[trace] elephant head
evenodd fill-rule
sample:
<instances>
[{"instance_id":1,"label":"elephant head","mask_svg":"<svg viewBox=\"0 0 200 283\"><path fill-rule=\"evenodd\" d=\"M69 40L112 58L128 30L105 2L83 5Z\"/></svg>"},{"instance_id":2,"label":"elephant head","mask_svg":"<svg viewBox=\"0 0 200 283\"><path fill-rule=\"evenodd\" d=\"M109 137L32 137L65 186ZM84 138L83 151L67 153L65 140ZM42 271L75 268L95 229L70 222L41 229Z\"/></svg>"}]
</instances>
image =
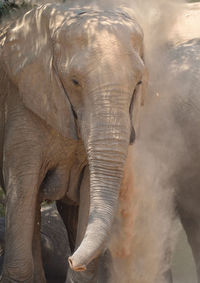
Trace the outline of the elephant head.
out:
<instances>
[{"instance_id":1,"label":"elephant head","mask_svg":"<svg viewBox=\"0 0 200 283\"><path fill-rule=\"evenodd\" d=\"M70 265L73 269L79 271L85 269L87 264L100 253L105 244L111 229L118 201L118 196L129 144L133 143L134 138L133 117L132 112L136 112L142 101L143 77L145 68L143 60L143 36L142 31L136 21L127 14L119 11L103 11L68 9L63 5L47 4L27 13L18 23L16 28L9 31L0 51L3 65L10 79L17 87L17 92L26 107L36 114L62 136L83 140L87 154L90 172L90 209L87 229L83 240L79 247L69 259Z\"/></svg>"}]
</instances>

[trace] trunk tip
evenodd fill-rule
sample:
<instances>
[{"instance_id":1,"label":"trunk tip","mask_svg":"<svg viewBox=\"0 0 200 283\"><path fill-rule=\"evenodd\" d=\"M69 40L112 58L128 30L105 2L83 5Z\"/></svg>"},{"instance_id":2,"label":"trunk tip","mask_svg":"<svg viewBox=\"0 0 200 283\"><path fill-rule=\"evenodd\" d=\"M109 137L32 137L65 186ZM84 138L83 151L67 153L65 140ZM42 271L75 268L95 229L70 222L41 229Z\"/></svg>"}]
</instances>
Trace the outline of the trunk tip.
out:
<instances>
[{"instance_id":1,"label":"trunk tip","mask_svg":"<svg viewBox=\"0 0 200 283\"><path fill-rule=\"evenodd\" d=\"M71 269L77 272L85 271L86 270L86 266L84 265L76 265L73 259L73 256L72 256L68 258L69 265Z\"/></svg>"}]
</instances>

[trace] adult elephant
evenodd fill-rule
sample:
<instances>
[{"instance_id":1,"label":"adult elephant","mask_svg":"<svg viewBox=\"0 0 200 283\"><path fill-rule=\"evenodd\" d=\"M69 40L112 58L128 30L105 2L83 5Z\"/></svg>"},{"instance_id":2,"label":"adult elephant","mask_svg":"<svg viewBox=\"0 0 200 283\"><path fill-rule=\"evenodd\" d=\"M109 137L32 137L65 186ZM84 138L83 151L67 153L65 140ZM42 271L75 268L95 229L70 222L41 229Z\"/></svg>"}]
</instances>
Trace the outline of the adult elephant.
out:
<instances>
[{"instance_id":1,"label":"adult elephant","mask_svg":"<svg viewBox=\"0 0 200 283\"><path fill-rule=\"evenodd\" d=\"M148 130L146 121L142 126L146 125L143 132L143 138L149 140L146 144L148 149L157 165L157 177L160 178L160 185L166 189L171 190L173 199L172 207L175 215L179 218L187 236L188 242L191 247L196 267L197 279L200 283L200 269L199 265L200 259L199 238L200 234L199 221L200 212L199 207L199 200L200 194L199 190L200 180L199 176L200 150L200 137L199 133L200 121L199 109L200 105L200 58L199 54L200 44L200 33L198 28L200 21L200 7L198 2L193 4L185 4L179 7L179 12L175 22L170 30L168 41L168 46L162 47L152 58L159 58L161 64L155 65L151 60L152 79L151 88L146 106L147 106L145 115L152 121L154 127L150 126ZM164 257L165 267L169 266L169 269L163 282L169 283L173 282L173 277L170 269L173 249L173 235L173 230L171 226L171 232L169 229L169 238L166 242L164 248L165 252ZM182 281L192 281L190 275Z\"/></svg>"},{"instance_id":2,"label":"adult elephant","mask_svg":"<svg viewBox=\"0 0 200 283\"><path fill-rule=\"evenodd\" d=\"M142 99L140 93L143 89L141 85L145 68L143 58L142 30L134 19L122 11L106 11L87 9L69 9L60 4L47 4L32 10L0 32L0 59L1 81L0 95L1 103L1 155L2 181L6 191L6 243L2 282L46 282L41 262L39 226L40 220L40 201L44 199L62 200L58 209L69 216L65 220L70 236L71 249L76 251L68 260L72 269L68 274L67 282L96 282L97 276L98 257L105 249L112 225L118 202L119 191L129 144L133 143L135 135L133 126L132 111L138 112ZM89 269L85 267L91 262ZM77 218L78 208L80 212Z\"/></svg>"},{"instance_id":3,"label":"adult elephant","mask_svg":"<svg viewBox=\"0 0 200 283\"><path fill-rule=\"evenodd\" d=\"M177 129L173 132L177 131L177 135L182 137L181 146L180 148L178 137L174 136L173 138L177 148L175 172L171 175L171 183L175 190L175 207L177 214L180 218L182 224L187 236L188 242L191 247L196 267L198 282L200 282L200 268L199 264L200 260L200 251L199 244L200 228L199 223L200 211L199 207L200 193L199 189L200 181L199 175L200 161L200 136L199 132L200 124L200 117L199 113L200 101L200 84L199 80L200 74L200 57L199 53L200 45L200 37L189 40L177 45L169 52L170 66L170 72L176 74L172 81L172 85L176 85L178 89L174 88L174 101L172 107L173 118L176 124ZM168 281L172 283L172 279Z\"/></svg>"},{"instance_id":4,"label":"adult elephant","mask_svg":"<svg viewBox=\"0 0 200 283\"><path fill-rule=\"evenodd\" d=\"M174 241L172 225L170 227L168 217L172 217L172 221L178 216L187 235L188 241L191 247L196 265L198 280L200 283L200 269L199 265L200 259L199 239L200 233L200 211L199 207L200 195L199 187L200 183L199 171L200 169L200 135L200 83L199 79L200 75L200 37L198 37L165 47L164 52L158 51L155 56L159 58L159 65L154 64L151 75L151 87L145 105L141 126L140 151L146 159L141 160L142 176L143 180L138 181L145 186L153 188L159 185L158 197L161 204L159 207L162 220L159 215L153 215L152 222L155 221L160 230L153 235L158 238L158 245L162 246L162 262L160 262L160 272L165 271L164 274L159 274L159 278L156 282L162 282L173 283L172 273L170 269L173 246L172 240ZM160 198L160 190L170 191L162 194L166 197ZM163 234L163 229L165 225L170 229ZM145 164L151 164L151 169L147 168ZM148 184L145 179L145 174L148 175ZM164 215L161 210L166 210Z\"/></svg>"}]
</instances>

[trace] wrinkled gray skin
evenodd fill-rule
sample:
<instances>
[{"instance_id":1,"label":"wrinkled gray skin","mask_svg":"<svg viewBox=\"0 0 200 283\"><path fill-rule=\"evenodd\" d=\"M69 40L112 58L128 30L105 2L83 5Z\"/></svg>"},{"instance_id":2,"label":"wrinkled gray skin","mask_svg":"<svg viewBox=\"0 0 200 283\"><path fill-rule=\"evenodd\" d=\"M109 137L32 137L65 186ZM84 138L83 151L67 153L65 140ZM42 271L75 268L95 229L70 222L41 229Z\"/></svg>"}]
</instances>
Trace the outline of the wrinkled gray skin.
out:
<instances>
[{"instance_id":1,"label":"wrinkled gray skin","mask_svg":"<svg viewBox=\"0 0 200 283\"><path fill-rule=\"evenodd\" d=\"M41 216L41 245L43 264L46 277L48 283L64 283L65 281L68 265L66 258L70 254L70 250L67 232L63 223L57 211L54 207L48 207L43 210ZM0 261L0 272L2 272L4 254L5 238L5 219L0 217L0 244L1 248Z\"/></svg>"},{"instance_id":2,"label":"wrinkled gray skin","mask_svg":"<svg viewBox=\"0 0 200 283\"><path fill-rule=\"evenodd\" d=\"M145 113L141 125L141 140L146 149L156 161L157 171L157 176L161 175L163 165L167 170L161 182L164 186L175 190L174 206L177 214L180 218L181 222L186 233L194 256L199 283L200 281L200 181L200 100L200 39L196 38L166 49L159 62L159 66L156 71L152 76L152 82L150 91L146 101ZM173 282L170 269L165 275L165 282L169 283ZM170 260L170 247L164 255ZM155 95L159 92L159 96Z\"/></svg>"},{"instance_id":3,"label":"wrinkled gray skin","mask_svg":"<svg viewBox=\"0 0 200 283\"><path fill-rule=\"evenodd\" d=\"M41 249L43 266L47 282L48 283L64 283L66 279L67 272L69 267L66 259L71 253L67 232L65 226L58 213L57 209L54 208L54 206L48 206L43 209L41 215L41 231L40 229L41 237ZM0 219L0 274L2 273L4 257L5 243L5 220L2 216ZM100 257L99 274L100 282L107 282L104 280L110 276L109 272L108 267L103 265L103 261ZM111 259L108 252L102 259L107 260L108 264Z\"/></svg>"},{"instance_id":4,"label":"wrinkled gray skin","mask_svg":"<svg viewBox=\"0 0 200 283\"><path fill-rule=\"evenodd\" d=\"M48 4L31 11L8 28L1 31L0 40L0 71L1 85L0 89L1 121L1 152L2 184L5 188L7 197L6 218L6 242L2 282L46 282L42 267L39 230L40 216L40 201L45 199L58 200L58 208L68 229L71 251L76 250L69 260L71 268L66 282L97 282L98 257L104 253L118 203L118 196L129 143L133 143L134 135L132 113L134 104L139 101L144 70L142 36L142 31L134 19L119 11L100 11L68 9L63 5Z\"/></svg>"}]
</instances>

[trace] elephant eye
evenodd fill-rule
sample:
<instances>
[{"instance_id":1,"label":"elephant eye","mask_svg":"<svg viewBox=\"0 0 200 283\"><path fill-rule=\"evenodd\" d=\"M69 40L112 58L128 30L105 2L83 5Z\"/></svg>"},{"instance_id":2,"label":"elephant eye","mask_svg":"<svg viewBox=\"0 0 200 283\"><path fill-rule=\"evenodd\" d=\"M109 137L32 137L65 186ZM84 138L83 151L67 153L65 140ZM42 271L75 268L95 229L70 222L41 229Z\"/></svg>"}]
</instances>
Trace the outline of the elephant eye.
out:
<instances>
[{"instance_id":1,"label":"elephant eye","mask_svg":"<svg viewBox=\"0 0 200 283\"><path fill-rule=\"evenodd\" d=\"M76 86L80 86L79 82L75 79L72 79L73 84Z\"/></svg>"}]
</instances>

